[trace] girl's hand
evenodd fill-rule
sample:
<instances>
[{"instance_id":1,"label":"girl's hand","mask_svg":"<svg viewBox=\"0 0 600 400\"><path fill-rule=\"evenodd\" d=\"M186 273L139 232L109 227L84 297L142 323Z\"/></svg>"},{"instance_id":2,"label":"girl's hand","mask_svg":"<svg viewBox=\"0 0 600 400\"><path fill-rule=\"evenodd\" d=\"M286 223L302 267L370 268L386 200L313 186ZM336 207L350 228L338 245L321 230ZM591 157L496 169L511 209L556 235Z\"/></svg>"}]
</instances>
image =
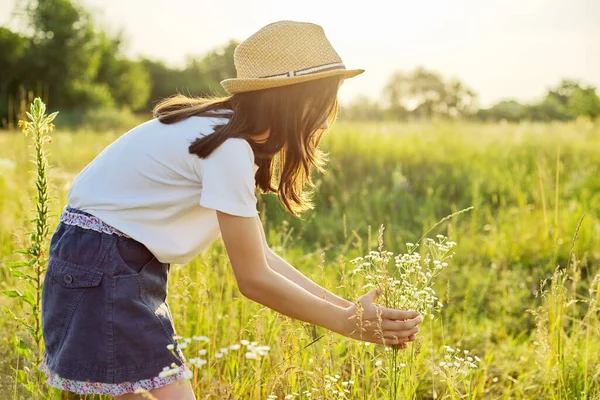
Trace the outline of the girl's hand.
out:
<instances>
[{"instance_id":1,"label":"girl's hand","mask_svg":"<svg viewBox=\"0 0 600 400\"><path fill-rule=\"evenodd\" d=\"M364 341L392 346L403 349L407 347L406 343L416 339L416 335L419 331L419 324L423 321L423 317L416 311L405 311L390 309L374 304L375 300L380 293L380 289L375 289L357 299L357 303L346 309L347 315L347 321L346 326L343 332L345 336Z\"/></svg>"}]
</instances>

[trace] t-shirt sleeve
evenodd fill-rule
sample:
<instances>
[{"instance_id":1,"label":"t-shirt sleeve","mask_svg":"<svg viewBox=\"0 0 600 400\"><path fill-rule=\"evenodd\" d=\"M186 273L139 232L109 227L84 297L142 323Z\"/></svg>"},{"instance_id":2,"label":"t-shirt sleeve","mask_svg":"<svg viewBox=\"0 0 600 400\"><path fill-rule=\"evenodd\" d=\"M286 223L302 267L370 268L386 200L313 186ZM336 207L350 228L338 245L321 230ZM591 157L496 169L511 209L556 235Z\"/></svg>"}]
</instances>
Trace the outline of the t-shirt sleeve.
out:
<instances>
[{"instance_id":1,"label":"t-shirt sleeve","mask_svg":"<svg viewBox=\"0 0 600 400\"><path fill-rule=\"evenodd\" d=\"M202 189L199 204L204 207L217 210L228 214L245 217L252 217L257 215L257 200L255 194L255 173L254 156L250 145L243 139L232 138L227 140L203 160L202 175Z\"/></svg>"}]
</instances>

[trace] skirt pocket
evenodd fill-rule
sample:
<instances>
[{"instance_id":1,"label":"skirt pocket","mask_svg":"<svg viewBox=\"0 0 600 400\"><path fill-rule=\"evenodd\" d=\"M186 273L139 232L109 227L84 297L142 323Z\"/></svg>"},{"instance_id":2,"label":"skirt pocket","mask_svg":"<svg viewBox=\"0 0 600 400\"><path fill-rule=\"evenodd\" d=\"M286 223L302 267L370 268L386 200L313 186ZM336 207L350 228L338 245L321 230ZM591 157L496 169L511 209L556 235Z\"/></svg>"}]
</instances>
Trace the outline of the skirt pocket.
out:
<instances>
[{"instance_id":1,"label":"skirt pocket","mask_svg":"<svg viewBox=\"0 0 600 400\"><path fill-rule=\"evenodd\" d=\"M50 258L42 292L42 312L43 336L47 352L51 355L57 355L60 351L69 326L76 310L83 297L90 288L98 287L102 281L103 273L95 270L55 258Z\"/></svg>"},{"instance_id":2,"label":"skirt pocket","mask_svg":"<svg viewBox=\"0 0 600 400\"><path fill-rule=\"evenodd\" d=\"M135 380L142 379L151 369L155 376L166 366L174 362L179 365L183 362L166 348L168 344L176 345L173 337L175 333L170 312L166 303L168 264L163 264L154 258L143 266L138 274L134 274L115 276L114 307L114 321L113 325L115 345L115 380ZM128 364L128 368L118 368Z\"/></svg>"}]
</instances>

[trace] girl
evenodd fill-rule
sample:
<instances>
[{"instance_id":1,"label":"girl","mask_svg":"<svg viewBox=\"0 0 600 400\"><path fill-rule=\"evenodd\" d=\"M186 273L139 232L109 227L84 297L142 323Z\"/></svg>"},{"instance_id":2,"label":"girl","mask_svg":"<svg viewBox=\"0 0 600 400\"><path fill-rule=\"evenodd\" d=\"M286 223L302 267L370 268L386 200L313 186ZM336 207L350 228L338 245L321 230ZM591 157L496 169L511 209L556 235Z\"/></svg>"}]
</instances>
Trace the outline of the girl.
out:
<instances>
[{"instance_id":1,"label":"girl","mask_svg":"<svg viewBox=\"0 0 600 400\"><path fill-rule=\"evenodd\" d=\"M310 184L311 167L322 168L324 158L317 148L325 129L334 118L337 107L337 93L342 80L360 74L364 70L347 70L319 26L313 24L284 21L268 25L237 46L234 59L238 77L221 82L231 96L214 100L173 97L158 104L154 111L156 118L131 130L106 148L75 178L57 229L52 238L47 276L43 288L43 335L46 347L42 369L52 386L78 393L99 393L112 395L119 399L137 399L136 389L147 389L156 399L195 399L191 385L184 378L189 371L177 346L170 310L166 302L167 278L171 263L186 264L221 235L241 293L248 298L292 318L315 324L347 337L404 348L407 342L414 340L422 318L417 312L394 310L375 305L376 291L368 293L353 303L332 294L303 275L269 249L256 208L255 189L276 193L283 207L296 216L310 205L303 189ZM174 364L182 367L177 375L165 378L158 377L163 367Z\"/></svg>"}]
</instances>

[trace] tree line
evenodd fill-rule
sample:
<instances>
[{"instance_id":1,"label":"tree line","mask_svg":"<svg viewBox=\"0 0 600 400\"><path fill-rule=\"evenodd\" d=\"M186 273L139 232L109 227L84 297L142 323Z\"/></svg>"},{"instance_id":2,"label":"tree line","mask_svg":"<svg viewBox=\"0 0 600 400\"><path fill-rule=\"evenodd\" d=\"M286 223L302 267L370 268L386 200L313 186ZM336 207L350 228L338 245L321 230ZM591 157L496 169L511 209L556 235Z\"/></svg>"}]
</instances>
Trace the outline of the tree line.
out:
<instances>
[{"instance_id":1,"label":"tree line","mask_svg":"<svg viewBox=\"0 0 600 400\"><path fill-rule=\"evenodd\" d=\"M223 94L219 82L227 77L234 76L233 53L237 43L233 41L200 57L188 57L183 68L172 68L161 61L144 58L134 61L124 55L124 39L122 34L110 35L97 27L90 13L73 0L22 0L14 14L23 24L22 34L0 26L0 126L8 126L21 117L31 97L40 96L51 108L65 110L60 114L75 115L99 109L123 109L133 112L148 112L156 101L179 92L196 95L208 95Z\"/></svg>"},{"instance_id":2,"label":"tree line","mask_svg":"<svg viewBox=\"0 0 600 400\"><path fill-rule=\"evenodd\" d=\"M202 56L188 57L184 67L174 68L161 61L145 58L133 60L124 55L124 39L122 34L111 35L98 28L90 13L74 0L21 0L15 13L22 23L23 29L17 32L0 26L0 127L11 127L22 115L31 96L40 96L51 108L63 110L62 115L84 116L92 111L112 109L147 113L159 99L181 92L192 95L223 95L219 81L234 76L233 52L237 43L232 41ZM484 109L477 108L477 95L462 82L455 79L445 79L439 74L421 67L409 72L396 72L389 79L381 94L381 101L373 101L361 96L345 107L342 115L350 119L408 119L444 117L449 118L459 117L486 120L567 120L582 115L594 118L600 116L600 100L595 88L573 80L564 80L554 88L549 89L541 101L533 104L522 104L514 100L502 101L490 108Z\"/></svg>"},{"instance_id":3,"label":"tree line","mask_svg":"<svg viewBox=\"0 0 600 400\"><path fill-rule=\"evenodd\" d=\"M515 100L503 100L489 108L477 108L477 94L459 80L453 79L446 80L438 73L419 67L409 73L399 72L393 74L382 91L382 101L374 101L364 96L358 98L344 109L345 118L358 120L411 119L449 118L460 117L488 121L499 121L504 120L514 122L525 120L543 121L568 120L583 116L594 119L600 116L600 100L595 87L584 84L576 80L564 79L555 87L548 89L540 101L526 105Z\"/></svg>"}]
</instances>

